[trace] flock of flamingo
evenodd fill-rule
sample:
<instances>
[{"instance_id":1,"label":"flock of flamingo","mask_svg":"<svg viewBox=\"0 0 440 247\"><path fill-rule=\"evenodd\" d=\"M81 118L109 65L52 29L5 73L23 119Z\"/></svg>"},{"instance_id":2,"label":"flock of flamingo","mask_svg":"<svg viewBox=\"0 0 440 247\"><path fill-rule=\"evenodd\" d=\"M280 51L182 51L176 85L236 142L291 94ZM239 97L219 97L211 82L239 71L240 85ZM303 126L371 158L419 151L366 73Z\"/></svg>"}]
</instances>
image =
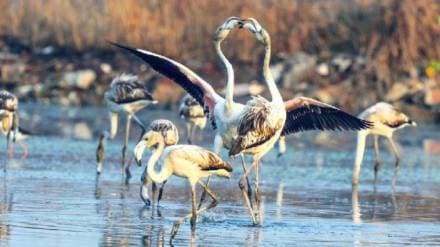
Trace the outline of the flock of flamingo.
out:
<instances>
[{"instance_id":1,"label":"flock of flamingo","mask_svg":"<svg viewBox=\"0 0 440 247\"><path fill-rule=\"evenodd\" d=\"M171 175L186 178L191 186L192 210L190 214L175 222L171 234L172 241L183 221L190 218L191 230L195 231L197 215L216 206L218 202L216 195L209 187L210 176L229 178L233 167L218 155L224 149L228 150L229 157L240 156L243 172L238 183L252 223L258 225L262 223L260 178L261 158L278 143L280 155L286 151L285 137L290 134L310 130L320 130L358 131L357 148L352 180L353 185L357 185L367 136L371 133L374 137L375 163L375 175L378 170L379 136L384 136L389 140L398 166L399 158L398 151L392 137L395 130L416 123L388 103L380 102L368 108L356 117L334 106L306 97L298 97L284 101L272 76L270 68L271 50L271 40L267 31L253 18L243 19L236 17L229 17L214 33L215 50L224 65L227 75L226 88L224 97L214 90L210 83L179 62L155 53L114 43L112 44L140 58L158 72L173 81L188 93L182 100L178 113L186 122L187 144L178 144L179 136L177 127L169 120L161 119L152 121L148 129L136 115L138 111L152 104L158 103L147 90L146 86L134 75L122 74L114 79L104 97L109 110L110 122L110 130L102 132L96 152L97 160L97 175L102 172L106 140L115 138L118 126L118 118L120 114L127 115L124 144L122 150L122 164L127 179L131 177L130 169L126 157L132 119L142 130L142 135L134 150L135 161L140 165L144 150L149 148L152 152L142 176L141 197L147 206L151 204L148 188L152 180L152 196L153 206L156 196L157 184L161 184L157 201L161 199L164 185ZM221 50L221 42L226 39L231 30L238 28L249 30L264 47L264 58L262 68L263 77L271 96L270 100L260 96L253 97L243 105L234 101L234 69ZM1 129L6 138L7 148L12 158L13 152L13 143L17 141L22 147L26 156L28 152L23 140L29 135L19 127L17 97L3 89L0 93L0 117L2 124ZM203 129L208 122L215 131L212 151L193 144L196 129ZM203 191L197 203L196 185L200 185ZM212 199L209 205L202 207L206 194ZM253 161L250 165L246 164L244 155L250 155ZM253 187L250 182L253 171L255 179ZM160 170L155 169L158 163L162 164Z\"/></svg>"}]
</instances>

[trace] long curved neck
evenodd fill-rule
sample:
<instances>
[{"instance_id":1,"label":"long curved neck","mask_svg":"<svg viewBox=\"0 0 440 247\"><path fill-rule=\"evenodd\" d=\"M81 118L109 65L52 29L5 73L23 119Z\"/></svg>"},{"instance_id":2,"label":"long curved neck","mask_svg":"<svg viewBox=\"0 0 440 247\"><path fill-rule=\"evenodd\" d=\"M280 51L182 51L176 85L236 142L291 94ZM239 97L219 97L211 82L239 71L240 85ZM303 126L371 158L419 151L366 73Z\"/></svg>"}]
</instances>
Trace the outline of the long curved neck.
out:
<instances>
[{"instance_id":1,"label":"long curved neck","mask_svg":"<svg viewBox=\"0 0 440 247\"><path fill-rule=\"evenodd\" d=\"M226 69L227 75L227 82L225 96L226 102L226 106L228 109L232 109L233 104L234 86L234 71L232 66L228 59L225 56L222 50L221 49L221 40L215 42L215 47L217 54L220 58L224 65Z\"/></svg>"},{"instance_id":2,"label":"long curved neck","mask_svg":"<svg viewBox=\"0 0 440 247\"><path fill-rule=\"evenodd\" d=\"M365 131L359 131L358 134L357 141L356 156L353 170L352 181L353 184L358 184L360 171L361 169L361 164L363 159L365 147L366 140L367 134Z\"/></svg>"},{"instance_id":3,"label":"long curved neck","mask_svg":"<svg viewBox=\"0 0 440 247\"><path fill-rule=\"evenodd\" d=\"M168 178L172 173L166 169L166 166L162 166L160 172L157 172L155 168L156 164L160 157L163 152L165 146L164 141L160 141L158 145L157 149L154 150L148 162L147 167L148 176L156 183L161 183L168 179Z\"/></svg>"},{"instance_id":4,"label":"long curved neck","mask_svg":"<svg viewBox=\"0 0 440 247\"><path fill-rule=\"evenodd\" d=\"M283 103L282 97L274 80L270 69L271 51L271 45L269 41L268 43L265 47L265 52L263 64L263 76L265 80L269 90L272 98L272 102L276 102Z\"/></svg>"}]
</instances>

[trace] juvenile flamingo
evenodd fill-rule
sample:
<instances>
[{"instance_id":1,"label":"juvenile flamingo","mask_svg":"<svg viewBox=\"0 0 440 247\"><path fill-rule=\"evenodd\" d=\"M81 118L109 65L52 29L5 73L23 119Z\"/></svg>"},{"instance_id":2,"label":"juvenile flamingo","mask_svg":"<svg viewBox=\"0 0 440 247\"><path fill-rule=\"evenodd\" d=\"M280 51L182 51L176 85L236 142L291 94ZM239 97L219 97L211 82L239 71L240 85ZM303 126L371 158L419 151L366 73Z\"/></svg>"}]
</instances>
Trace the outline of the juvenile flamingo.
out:
<instances>
[{"instance_id":1,"label":"juvenile flamingo","mask_svg":"<svg viewBox=\"0 0 440 247\"><path fill-rule=\"evenodd\" d=\"M98 175L101 173L102 167L105 140L109 138L113 140L116 135L118 127L118 114L126 114L126 127L124 143L122 150L122 159L121 164L125 171L126 177L128 180L131 176L129 166L125 166L126 156L126 152L132 119L140 126L143 132L145 132L145 127L135 114L140 110L152 104L157 104L157 102L148 91L145 85L141 82L136 75L122 74L114 79L111 84L109 90L105 91L104 98L110 113L110 118L111 128L109 134L104 132L101 136L97 152L98 161L97 170ZM101 156L98 152L102 152Z\"/></svg>"},{"instance_id":2,"label":"juvenile flamingo","mask_svg":"<svg viewBox=\"0 0 440 247\"><path fill-rule=\"evenodd\" d=\"M207 122L207 118L206 113L201 105L189 94L187 94L182 98L181 103L179 109L179 113L180 117L186 121L187 129L186 133L187 135L187 140L190 145L195 135L196 128L202 131L205 127Z\"/></svg>"},{"instance_id":3,"label":"juvenile flamingo","mask_svg":"<svg viewBox=\"0 0 440 247\"><path fill-rule=\"evenodd\" d=\"M389 104L385 102L380 102L369 107L358 115L359 118L373 122L374 126L372 128L363 130L358 132L357 143L356 156L353 171L352 182L354 186L358 184L362 161L365 148L366 139L368 135L372 134L374 138L375 163L374 168L376 180L379 167L379 137L381 136L386 137L390 144L393 153L396 159L395 164L397 167L400 160L399 153L393 138L394 131L409 126L416 126L416 122L412 120L406 115Z\"/></svg>"},{"instance_id":4,"label":"juvenile flamingo","mask_svg":"<svg viewBox=\"0 0 440 247\"><path fill-rule=\"evenodd\" d=\"M177 233L179 227L187 218L191 218L191 230L195 232L197 215L217 205L217 197L201 179L207 177L214 175L222 177L229 178L232 167L224 161L216 154L198 146L190 145L174 145L166 147L164 136L160 133L152 131L144 135L142 140L136 146L134 151L136 160L139 164L145 148L151 149L153 152L148 162L147 167L148 176L156 183L162 183L168 179L172 174L187 179L191 186L192 206L192 212L174 223L171 233L170 243ZM196 184L200 185L212 199L210 205L197 210L196 199ZM160 158L162 165L160 172L156 171L155 167Z\"/></svg>"},{"instance_id":5,"label":"juvenile flamingo","mask_svg":"<svg viewBox=\"0 0 440 247\"><path fill-rule=\"evenodd\" d=\"M165 119L159 119L151 122L149 126L149 131L142 136L141 140L147 138L151 132L155 132L161 134L164 139L164 142L166 147L178 144L179 139L179 135L177 127L170 121ZM150 182L150 179L148 175L147 166L142 175L141 181L142 183L140 194L141 198L148 207L151 203L148 193L148 186ZM153 205L154 207L154 202L156 198L156 193L157 187L155 181L152 184L152 195ZM162 198L163 190L166 180L162 184L159 190L159 194L157 200L158 203ZM141 162L137 164L141 167Z\"/></svg>"},{"instance_id":6,"label":"juvenile flamingo","mask_svg":"<svg viewBox=\"0 0 440 247\"><path fill-rule=\"evenodd\" d=\"M0 90L0 117L2 125L1 128L2 133L6 136L6 143L7 147L6 149L9 153L9 159L13 158L12 155L12 149L11 142L15 143L15 137L17 137L18 127L19 127L18 120L18 113L17 115L18 107L18 101L17 97L13 94L5 90Z\"/></svg>"}]
</instances>

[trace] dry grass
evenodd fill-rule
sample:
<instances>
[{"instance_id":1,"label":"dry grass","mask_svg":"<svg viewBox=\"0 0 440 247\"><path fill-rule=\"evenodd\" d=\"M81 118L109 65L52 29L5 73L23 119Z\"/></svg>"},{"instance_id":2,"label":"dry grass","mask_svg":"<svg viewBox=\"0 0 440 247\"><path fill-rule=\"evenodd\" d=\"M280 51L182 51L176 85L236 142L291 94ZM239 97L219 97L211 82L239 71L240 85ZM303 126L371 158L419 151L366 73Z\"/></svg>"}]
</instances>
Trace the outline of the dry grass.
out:
<instances>
[{"instance_id":1,"label":"dry grass","mask_svg":"<svg viewBox=\"0 0 440 247\"><path fill-rule=\"evenodd\" d=\"M274 53L290 53L302 50L319 55L325 60L334 50L366 55L371 61L365 72L381 83L379 87L385 90L396 76L402 73L410 73L421 61L440 58L440 25L436 22L440 11L440 2L436 0L387 0L383 1L367 0L335 0L331 1L321 0L314 1L296 0L226 1L192 0L145 1L141 0L84 0L80 1L50 0L33 1L23 0L0 0L0 35L9 35L23 39L36 46L51 44L82 50L101 48L108 49L105 39L112 40L146 48L185 61L194 59L203 63L217 61L214 55L210 38L216 27L226 18L233 15L244 17L254 16L272 33ZM237 32L225 46L230 58L254 65L261 56L254 54L258 44L245 32Z\"/></svg>"}]
</instances>

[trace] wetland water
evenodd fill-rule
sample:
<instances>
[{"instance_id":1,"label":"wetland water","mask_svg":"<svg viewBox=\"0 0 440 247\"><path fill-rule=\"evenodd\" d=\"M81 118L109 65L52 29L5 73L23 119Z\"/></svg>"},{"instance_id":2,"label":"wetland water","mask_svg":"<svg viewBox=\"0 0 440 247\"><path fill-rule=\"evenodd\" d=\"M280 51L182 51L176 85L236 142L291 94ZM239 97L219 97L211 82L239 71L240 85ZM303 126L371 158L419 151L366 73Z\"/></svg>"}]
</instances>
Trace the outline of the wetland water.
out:
<instances>
[{"instance_id":1,"label":"wetland water","mask_svg":"<svg viewBox=\"0 0 440 247\"><path fill-rule=\"evenodd\" d=\"M355 133L330 133L326 134L308 133L290 137L287 155L277 160L274 150L263 159L261 186L263 194L264 222L262 227L252 227L237 184L241 172L239 159L233 160L234 170L231 180L215 178L210 185L219 198L219 206L199 217L195 236L191 237L189 221L182 225L174 242L175 246L363 246L440 245L440 155L433 153L426 140L440 141L440 128L433 126L421 126L417 128L408 128L397 133L402 154L402 161L397 172L394 167L394 159L388 150L386 143L382 143L381 164L378 181L374 186L373 167L373 154L370 140L364 161L358 191L352 192L351 176L355 145ZM16 159L6 161L3 148L2 167L6 165L6 172L0 172L0 246L157 246L168 245L169 235L173 222L190 211L190 190L185 180L173 176L166 185L163 199L157 211L144 206L139 197L140 174L143 168L132 165L133 178L127 186L123 181L119 162L122 143L121 128L117 139L108 143L103 174L96 181L95 152L98 128L107 126L106 112L100 108L67 109L29 105L22 107L22 125L37 134L26 141L30 151L29 158L20 160L21 148L16 144ZM156 111L141 111L139 115L146 122L161 117L175 121L180 127L184 126L174 112ZM203 145L209 148L211 142L210 129L203 133ZM134 131L129 148L130 155L140 132ZM184 141L184 133L180 132L180 138ZM145 152L145 161L150 153Z\"/></svg>"}]
</instances>

